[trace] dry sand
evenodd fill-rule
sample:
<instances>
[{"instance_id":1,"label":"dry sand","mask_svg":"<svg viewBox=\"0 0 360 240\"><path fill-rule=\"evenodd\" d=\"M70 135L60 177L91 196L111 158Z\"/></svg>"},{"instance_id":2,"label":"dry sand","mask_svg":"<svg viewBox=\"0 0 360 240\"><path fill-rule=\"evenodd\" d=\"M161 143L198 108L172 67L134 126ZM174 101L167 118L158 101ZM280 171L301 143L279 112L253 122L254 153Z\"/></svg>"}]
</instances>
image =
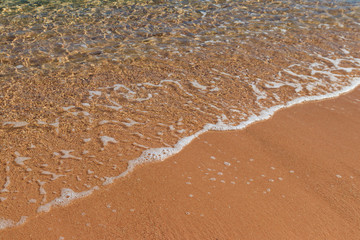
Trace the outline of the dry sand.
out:
<instances>
[{"instance_id":1,"label":"dry sand","mask_svg":"<svg viewBox=\"0 0 360 240\"><path fill-rule=\"evenodd\" d=\"M277 239L360 239L360 87L354 91L335 99L304 104L280 111L270 120L254 124L242 131L220 132L210 132L203 135L188 146L180 153L163 162L140 167L128 177L84 199L79 200L64 208L56 208L49 212L28 220L25 225L0 232L0 239Z\"/></svg>"}]
</instances>

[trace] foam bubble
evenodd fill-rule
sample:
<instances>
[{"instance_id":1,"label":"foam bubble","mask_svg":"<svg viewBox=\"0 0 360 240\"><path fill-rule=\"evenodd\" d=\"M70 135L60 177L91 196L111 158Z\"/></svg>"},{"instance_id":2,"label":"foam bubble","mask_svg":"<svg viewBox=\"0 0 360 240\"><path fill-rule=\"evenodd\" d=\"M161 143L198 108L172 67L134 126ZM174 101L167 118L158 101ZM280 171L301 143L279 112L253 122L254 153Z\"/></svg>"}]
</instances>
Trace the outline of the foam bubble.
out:
<instances>
[{"instance_id":1,"label":"foam bubble","mask_svg":"<svg viewBox=\"0 0 360 240\"><path fill-rule=\"evenodd\" d=\"M72 189L64 188L61 191L61 196L57 198L56 198L52 201L40 206L37 210L37 212L48 212L54 206L65 206L69 204L72 201L79 198L82 198L91 194L94 190L98 190L99 188L95 186L91 189L87 191L79 192L78 193L73 191Z\"/></svg>"},{"instance_id":2,"label":"foam bubble","mask_svg":"<svg viewBox=\"0 0 360 240\"><path fill-rule=\"evenodd\" d=\"M2 126L3 124L3 126L10 125L11 125L12 128L18 128L23 127L29 124L28 122L23 121L21 122L3 122Z\"/></svg>"},{"instance_id":3,"label":"foam bubble","mask_svg":"<svg viewBox=\"0 0 360 240\"><path fill-rule=\"evenodd\" d=\"M107 136L101 136L100 139L104 147L109 143L117 143L117 139L116 141L114 138Z\"/></svg>"},{"instance_id":4,"label":"foam bubble","mask_svg":"<svg viewBox=\"0 0 360 240\"><path fill-rule=\"evenodd\" d=\"M190 81L191 85L196 88L202 91L208 90L207 89L207 87L198 83L196 80L192 80L194 81Z\"/></svg>"},{"instance_id":5,"label":"foam bubble","mask_svg":"<svg viewBox=\"0 0 360 240\"><path fill-rule=\"evenodd\" d=\"M81 160L81 158L79 157L77 157L69 153L74 152L74 150L60 150L60 151L63 155L59 158L66 159L72 159Z\"/></svg>"},{"instance_id":6,"label":"foam bubble","mask_svg":"<svg viewBox=\"0 0 360 240\"><path fill-rule=\"evenodd\" d=\"M21 225L25 223L27 218L27 216L21 216L20 220L18 222L14 222L13 220L8 219L0 218L0 230L7 228Z\"/></svg>"},{"instance_id":7,"label":"foam bubble","mask_svg":"<svg viewBox=\"0 0 360 240\"><path fill-rule=\"evenodd\" d=\"M19 153L17 152L14 153L18 156L14 159L14 160L17 165L24 165L24 161L31 159L30 157L21 157Z\"/></svg>"},{"instance_id":8,"label":"foam bubble","mask_svg":"<svg viewBox=\"0 0 360 240\"><path fill-rule=\"evenodd\" d=\"M9 190L7 188L10 184L11 183L10 178L10 176L6 176L6 182L5 182L2 190L0 190L0 193L9 192Z\"/></svg>"}]
</instances>

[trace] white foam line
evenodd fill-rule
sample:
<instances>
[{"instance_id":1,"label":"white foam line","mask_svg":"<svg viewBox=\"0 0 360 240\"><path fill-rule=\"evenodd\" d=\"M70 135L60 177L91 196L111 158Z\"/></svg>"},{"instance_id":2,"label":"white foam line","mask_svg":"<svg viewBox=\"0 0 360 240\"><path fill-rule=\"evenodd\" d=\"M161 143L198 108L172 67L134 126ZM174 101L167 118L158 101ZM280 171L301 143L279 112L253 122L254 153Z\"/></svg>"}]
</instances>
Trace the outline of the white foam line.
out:
<instances>
[{"instance_id":1,"label":"white foam line","mask_svg":"<svg viewBox=\"0 0 360 240\"><path fill-rule=\"evenodd\" d=\"M76 199L85 197L91 194L94 190L98 190L99 188L96 186L91 189L87 191L79 192L75 192L71 189L63 188L61 191L61 196L57 198L56 198L52 201L40 206L37 210L38 213L43 212L49 212L52 207L57 205L64 206L68 205L70 202Z\"/></svg>"},{"instance_id":2,"label":"white foam line","mask_svg":"<svg viewBox=\"0 0 360 240\"><path fill-rule=\"evenodd\" d=\"M220 131L233 130L240 130L256 122L268 119L278 110L298 104L311 101L315 101L328 99L340 96L340 95L351 91L360 85L360 78L354 78L352 84L332 93L318 96L299 97L283 105L274 106L266 110L261 111L259 115L251 115L248 120L243 122L236 126L231 126L224 124L221 120L216 124L206 124L203 129L190 136L181 139L172 147L157 148L145 150L140 157L129 161L127 170L123 172L119 175L114 177L105 177L106 181L102 185L107 185L112 183L117 179L124 177L135 169L136 166L146 163L159 161L163 161L169 157L179 153L184 147L192 142L196 138L207 131L214 130ZM37 211L39 212L46 212L50 211L51 207L57 205L64 206L68 205L71 201L91 195L94 191L99 189L97 186L87 191L77 193L70 189L62 189L61 196L46 204L40 206ZM26 217L22 218L18 223L14 223L13 221L0 218L0 229L20 225L25 223Z\"/></svg>"},{"instance_id":3,"label":"white foam line","mask_svg":"<svg viewBox=\"0 0 360 240\"><path fill-rule=\"evenodd\" d=\"M351 85L344 87L340 90L330 93L324 95L314 96L306 96L297 98L293 100L282 105L277 105L265 110L261 111L259 115L252 115L245 121L236 126L231 126L224 124L221 120L216 124L206 124L203 129L190 136L180 139L173 147L169 147L150 149L144 151L140 157L129 161L127 170L123 172L119 175L114 177L106 177L106 181L102 184L104 185L111 184L115 180L123 177L134 170L136 166L146 163L159 161L163 161L169 157L178 153L187 145L193 140L202 134L208 131L213 130L221 131L234 130L240 130L245 128L251 124L268 119L274 115L274 113L283 108L290 107L294 105L306 102L313 101L328 99L340 96L342 94L349 92L353 90L360 85L360 78L354 78Z\"/></svg>"}]
</instances>

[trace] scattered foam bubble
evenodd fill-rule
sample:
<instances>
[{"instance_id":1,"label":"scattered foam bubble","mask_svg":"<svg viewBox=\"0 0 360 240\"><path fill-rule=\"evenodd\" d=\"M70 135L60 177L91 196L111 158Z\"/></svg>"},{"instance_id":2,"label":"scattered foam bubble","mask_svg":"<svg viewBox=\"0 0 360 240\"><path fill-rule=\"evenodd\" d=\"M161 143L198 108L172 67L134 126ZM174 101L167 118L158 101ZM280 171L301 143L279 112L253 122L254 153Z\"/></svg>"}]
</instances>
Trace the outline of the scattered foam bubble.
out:
<instances>
[{"instance_id":1,"label":"scattered foam bubble","mask_svg":"<svg viewBox=\"0 0 360 240\"><path fill-rule=\"evenodd\" d=\"M89 91L89 97L90 101L94 96L101 96L102 92L100 91Z\"/></svg>"},{"instance_id":2,"label":"scattered foam bubble","mask_svg":"<svg viewBox=\"0 0 360 240\"><path fill-rule=\"evenodd\" d=\"M72 159L81 160L81 158L79 157L77 157L69 153L74 152L74 150L60 150L61 154L64 154L59 158L64 159ZM56 153L54 153L54 155L59 155Z\"/></svg>"},{"instance_id":3,"label":"scattered foam bubble","mask_svg":"<svg viewBox=\"0 0 360 240\"><path fill-rule=\"evenodd\" d=\"M109 143L118 143L117 140L114 139L114 138L107 136L101 136L100 139L104 147Z\"/></svg>"},{"instance_id":4,"label":"scattered foam bubble","mask_svg":"<svg viewBox=\"0 0 360 240\"><path fill-rule=\"evenodd\" d=\"M6 176L6 181L3 186L3 188L0 192L2 193L9 192L9 190L7 188L10 184L11 183L10 178L9 176Z\"/></svg>"},{"instance_id":5,"label":"scattered foam bubble","mask_svg":"<svg viewBox=\"0 0 360 240\"><path fill-rule=\"evenodd\" d=\"M46 191L43 186L47 183L44 181L42 181L38 180L37 182L39 185L39 194L42 195L46 195Z\"/></svg>"},{"instance_id":6,"label":"scattered foam bubble","mask_svg":"<svg viewBox=\"0 0 360 240\"><path fill-rule=\"evenodd\" d=\"M71 105L73 106L63 107L61 108L65 111L68 111L73 108L75 108L75 106Z\"/></svg>"},{"instance_id":7,"label":"scattered foam bubble","mask_svg":"<svg viewBox=\"0 0 360 240\"><path fill-rule=\"evenodd\" d=\"M3 125L4 126L11 125L12 128L18 128L26 126L30 123L23 121L21 122L3 122L2 126Z\"/></svg>"},{"instance_id":8,"label":"scattered foam bubble","mask_svg":"<svg viewBox=\"0 0 360 240\"><path fill-rule=\"evenodd\" d=\"M60 177L65 177L65 175L57 174L47 171L41 171L41 174L44 175L48 175L52 176L51 180L53 181Z\"/></svg>"},{"instance_id":9,"label":"scattered foam bubble","mask_svg":"<svg viewBox=\"0 0 360 240\"><path fill-rule=\"evenodd\" d=\"M141 123L140 123L128 118L127 120L126 118L127 122L120 122L123 124L127 127L131 127L138 124L143 124Z\"/></svg>"},{"instance_id":10,"label":"scattered foam bubble","mask_svg":"<svg viewBox=\"0 0 360 240\"><path fill-rule=\"evenodd\" d=\"M17 156L14 161L16 161L14 162L18 165L24 165L24 161L31 159L30 157L21 157L19 153L17 152L15 152L16 157Z\"/></svg>"},{"instance_id":11,"label":"scattered foam bubble","mask_svg":"<svg viewBox=\"0 0 360 240\"><path fill-rule=\"evenodd\" d=\"M208 90L207 89L207 87L198 83L196 80L192 80L194 81L190 81L191 85L196 88L202 91Z\"/></svg>"}]
</instances>

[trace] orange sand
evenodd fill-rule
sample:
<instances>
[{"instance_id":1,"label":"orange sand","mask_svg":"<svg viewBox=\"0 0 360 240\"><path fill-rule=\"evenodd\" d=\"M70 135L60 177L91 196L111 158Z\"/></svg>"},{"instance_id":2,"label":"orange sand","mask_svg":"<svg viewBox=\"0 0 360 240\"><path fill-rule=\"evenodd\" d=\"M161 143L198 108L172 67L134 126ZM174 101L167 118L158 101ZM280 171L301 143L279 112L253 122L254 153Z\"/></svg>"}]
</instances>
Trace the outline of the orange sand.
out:
<instances>
[{"instance_id":1,"label":"orange sand","mask_svg":"<svg viewBox=\"0 0 360 240\"><path fill-rule=\"evenodd\" d=\"M84 199L79 200L64 208L55 208L50 212L31 219L23 226L5 230L0 233L0 239L277 239L360 239L360 87L356 90L336 99L299 105L276 113L272 119L255 124L242 131L220 132L210 132L203 135L184 149L181 153L161 163L147 165L139 168L128 177Z\"/></svg>"}]
</instances>

